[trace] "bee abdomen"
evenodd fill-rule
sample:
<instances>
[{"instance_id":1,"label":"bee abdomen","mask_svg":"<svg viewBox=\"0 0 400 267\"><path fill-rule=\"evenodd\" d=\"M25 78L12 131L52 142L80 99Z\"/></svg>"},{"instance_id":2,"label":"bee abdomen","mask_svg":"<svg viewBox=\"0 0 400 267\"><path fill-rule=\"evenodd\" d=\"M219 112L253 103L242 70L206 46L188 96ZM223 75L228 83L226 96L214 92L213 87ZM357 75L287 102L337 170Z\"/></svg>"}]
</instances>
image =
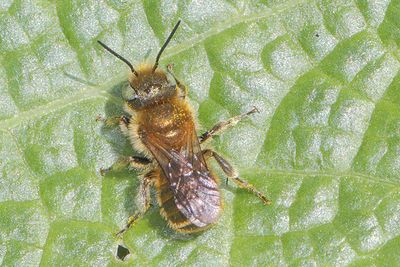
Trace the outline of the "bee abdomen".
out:
<instances>
[{"instance_id":1,"label":"bee abdomen","mask_svg":"<svg viewBox=\"0 0 400 267\"><path fill-rule=\"evenodd\" d=\"M184 232L189 233L198 231L203 229L195 225L187 218L186 218L176 206L173 193L169 186L169 184L163 175L161 173L159 181L157 184L158 200L160 207L160 212L162 216L166 219L171 228L179 232Z\"/></svg>"}]
</instances>

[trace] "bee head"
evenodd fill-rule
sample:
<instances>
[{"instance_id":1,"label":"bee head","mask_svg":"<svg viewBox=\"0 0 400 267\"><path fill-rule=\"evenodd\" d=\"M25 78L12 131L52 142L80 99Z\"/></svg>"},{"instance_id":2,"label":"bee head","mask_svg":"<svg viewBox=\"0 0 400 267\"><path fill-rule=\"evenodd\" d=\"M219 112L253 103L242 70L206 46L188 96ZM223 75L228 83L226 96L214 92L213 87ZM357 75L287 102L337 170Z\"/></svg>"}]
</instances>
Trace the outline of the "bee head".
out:
<instances>
[{"instance_id":1,"label":"bee head","mask_svg":"<svg viewBox=\"0 0 400 267\"><path fill-rule=\"evenodd\" d=\"M134 109L138 109L163 98L167 98L174 95L176 91L176 86L170 83L165 72L158 69L159 60L163 52L172 38L178 27L181 21L179 20L173 29L157 55L155 63L153 66L147 64L143 64L136 70L130 62L100 41L97 42L109 52L127 64L131 70L132 74L130 75L129 82L131 87L136 94L128 100L127 98L128 106Z\"/></svg>"},{"instance_id":2,"label":"bee head","mask_svg":"<svg viewBox=\"0 0 400 267\"><path fill-rule=\"evenodd\" d=\"M134 109L138 109L152 103L174 96L176 93L176 85L169 81L166 74L163 70L157 69L153 72L153 66L145 64L138 67L137 76L134 74L130 75L129 82L131 88L133 89L134 93L132 96L127 99L128 105L129 106Z\"/></svg>"}]
</instances>

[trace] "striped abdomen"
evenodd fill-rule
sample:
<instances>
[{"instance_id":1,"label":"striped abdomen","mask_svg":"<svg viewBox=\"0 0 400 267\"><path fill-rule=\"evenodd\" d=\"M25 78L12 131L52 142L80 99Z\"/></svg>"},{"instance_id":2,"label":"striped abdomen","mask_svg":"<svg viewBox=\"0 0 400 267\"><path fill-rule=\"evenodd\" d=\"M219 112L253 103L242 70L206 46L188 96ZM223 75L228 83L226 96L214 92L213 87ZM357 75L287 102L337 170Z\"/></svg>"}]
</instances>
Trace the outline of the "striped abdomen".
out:
<instances>
[{"instance_id":1,"label":"striped abdomen","mask_svg":"<svg viewBox=\"0 0 400 267\"><path fill-rule=\"evenodd\" d=\"M159 176L156 183L157 191L157 196L158 202L160 206L160 212L162 216L166 219L170 227L179 232L183 232L188 233L200 231L207 229L211 224L201 227L194 224L180 212L175 203L173 192L170 187L167 179L161 170L159 170Z\"/></svg>"}]
</instances>

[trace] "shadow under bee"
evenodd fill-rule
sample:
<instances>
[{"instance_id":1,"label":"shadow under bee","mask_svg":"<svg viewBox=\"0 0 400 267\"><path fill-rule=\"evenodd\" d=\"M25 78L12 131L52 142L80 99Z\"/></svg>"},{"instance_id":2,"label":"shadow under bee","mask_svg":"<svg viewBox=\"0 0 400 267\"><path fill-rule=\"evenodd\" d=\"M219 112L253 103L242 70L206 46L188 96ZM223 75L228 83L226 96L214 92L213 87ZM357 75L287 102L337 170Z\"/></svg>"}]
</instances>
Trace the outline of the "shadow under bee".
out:
<instances>
[{"instance_id":1,"label":"shadow under bee","mask_svg":"<svg viewBox=\"0 0 400 267\"><path fill-rule=\"evenodd\" d=\"M103 180L112 179L119 181L128 181L128 187L123 192L124 196L108 196L111 202L113 197L115 201L122 198L124 202L123 206L126 213L130 215L134 213L137 208L137 204L135 200L138 193L139 184L139 177L140 173L134 170L131 170L127 168L122 168L118 169L114 169L102 177ZM133 149L128 140L121 131L118 125L109 126L100 121L97 123L101 124L101 134L107 141L111 145L112 151L116 158L130 156L136 153ZM93 118L95 121L97 115L105 116L107 118L118 117L124 114L123 105L122 93L125 89L127 85L127 81L122 81L112 86L107 92L114 97L107 98L104 108L103 114L93 114ZM104 168L109 166L101 166ZM114 231L117 232L117 227ZM118 204L113 206L119 206Z\"/></svg>"}]
</instances>

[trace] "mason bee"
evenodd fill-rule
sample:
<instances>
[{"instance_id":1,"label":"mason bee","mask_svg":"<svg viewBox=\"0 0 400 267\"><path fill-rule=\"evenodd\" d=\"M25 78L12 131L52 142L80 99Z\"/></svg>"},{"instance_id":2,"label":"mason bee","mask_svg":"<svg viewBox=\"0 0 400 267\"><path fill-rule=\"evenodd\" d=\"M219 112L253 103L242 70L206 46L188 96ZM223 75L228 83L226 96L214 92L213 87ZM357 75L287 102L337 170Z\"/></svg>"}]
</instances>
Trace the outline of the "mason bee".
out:
<instances>
[{"instance_id":1,"label":"mason bee","mask_svg":"<svg viewBox=\"0 0 400 267\"><path fill-rule=\"evenodd\" d=\"M168 65L166 71L159 68L159 59L178 28L180 21L178 21L157 55L154 65L143 63L136 68L127 60L100 41L97 42L109 52L127 64L131 71L129 78L130 89L133 90L133 97L125 100L125 110L129 115L106 119L97 117L108 125L119 124L121 130L130 140L134 149L144 156L132 156L121 159L109 168L100 170L102 175L116 167L129 166L142 172L140 179L141 186L140 193L144 200L144 204L141 210L130 217L126 226L117 234L122 234L148 211L151 205L150 192L150 187L155 185L161 215L165 218L171 228L179 232L190 233L204 230L216 223L220 215L222 207L222 201L217 177L209 171L207 159L214 158L228 178L240 187L248 190L261 199L266 206L271 202L253 186L239 178L237 173L228 161L211 149L202 149L201 145L227 128L236 124L244 117L258 111L255 107L248 112L219 123L199 137L197 135L194 113L187 100L187 89L173 74L171 65Z\"/></svg>"}]
</instances>

